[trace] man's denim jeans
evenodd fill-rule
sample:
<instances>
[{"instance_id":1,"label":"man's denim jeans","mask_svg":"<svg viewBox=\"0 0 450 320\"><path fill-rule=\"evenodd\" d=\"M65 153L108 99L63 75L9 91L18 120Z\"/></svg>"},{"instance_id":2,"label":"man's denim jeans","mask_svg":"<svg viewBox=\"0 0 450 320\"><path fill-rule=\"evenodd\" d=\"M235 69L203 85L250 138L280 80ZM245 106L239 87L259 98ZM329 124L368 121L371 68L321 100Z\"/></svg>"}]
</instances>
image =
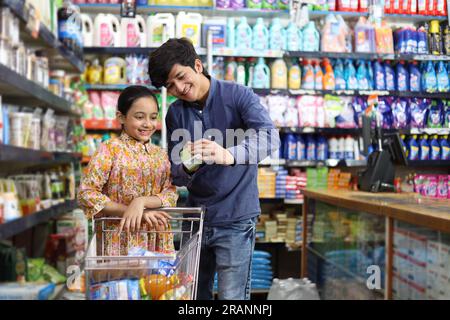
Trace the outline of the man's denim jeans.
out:
<instances>
[{"instance_id":1,"label":"man's denim jeans","mask_svg":"<svg viewBox=\"0 0 450 320\"><path fill-rule=\"evenodd\" d=\"M251 268L255 239L255 226L257 218L253 218L240 221L227 226L213 227L204 227L200 260L199 281L197 299L202 300L211 300L213 297L213 291L214 277L216 270L218 275L218 298L221 300L250 300L250 290Z\"/></svg>"}]
</instances>

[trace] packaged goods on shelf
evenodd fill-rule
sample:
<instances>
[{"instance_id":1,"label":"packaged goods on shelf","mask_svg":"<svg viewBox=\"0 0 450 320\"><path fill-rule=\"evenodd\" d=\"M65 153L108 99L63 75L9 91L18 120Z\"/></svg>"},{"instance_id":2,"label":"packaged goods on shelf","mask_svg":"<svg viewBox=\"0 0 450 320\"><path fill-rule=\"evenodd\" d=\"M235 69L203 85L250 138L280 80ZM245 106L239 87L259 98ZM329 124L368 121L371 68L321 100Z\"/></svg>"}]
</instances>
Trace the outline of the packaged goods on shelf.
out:
<instances>
[{"instance_id":1,"label":"packaged goods on shelf","mask_svg":"<svg viewBox=\"0 0 450 320\"><path fill-rule=\"evenodd\" d=\"M55 289L55 285L51 283L38 284L34 283L2 283L0 286L0 300L48 300L54 291Z\"/></svg>"}]
</instances>

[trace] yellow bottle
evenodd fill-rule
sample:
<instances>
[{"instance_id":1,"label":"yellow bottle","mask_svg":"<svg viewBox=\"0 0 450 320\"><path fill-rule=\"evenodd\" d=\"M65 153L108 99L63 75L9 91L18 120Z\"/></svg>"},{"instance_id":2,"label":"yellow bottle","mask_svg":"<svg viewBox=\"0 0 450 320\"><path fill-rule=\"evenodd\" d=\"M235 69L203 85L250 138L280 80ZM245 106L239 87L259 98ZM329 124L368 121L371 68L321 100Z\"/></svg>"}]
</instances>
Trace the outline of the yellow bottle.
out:
<instances>
[{"instance_id":1,"label":"yellow bottle","mask_svg":"<svg viewBox=\"0 0 450 320\"><path fill-rule=\"evenodd\" d=\"M289 89L291 89L295 90L300 89L301 85L301 70L297 62L294 59L293 63L289 69L288 80L288 85Z\"/></svg>"},{"instance_id":2,"label":"yellow bottle","mask_svg":"<svg viewBox=\"0 0 450 320\"><path fill-rule=\"evenodd\" d=\"M288 85L287 76L287 68L286 64L283 59L280 58L275 60L272 65L271 72L272 77L271 80L271 88L274 89L287 89Z\"/></svg>"},{"instance_id":3,"label":"yellow bottle","mask_svg":"<svg viewBox=\"0 0 450 320\"><path fill-rule=\"evenodd\" d=\"M86 77L86 81L91 84L100 84L102 80L102 76L103 69L101 65L99 63L98 59L95 59L92 64L88 67Z\"/></svg>"}]
</instances>

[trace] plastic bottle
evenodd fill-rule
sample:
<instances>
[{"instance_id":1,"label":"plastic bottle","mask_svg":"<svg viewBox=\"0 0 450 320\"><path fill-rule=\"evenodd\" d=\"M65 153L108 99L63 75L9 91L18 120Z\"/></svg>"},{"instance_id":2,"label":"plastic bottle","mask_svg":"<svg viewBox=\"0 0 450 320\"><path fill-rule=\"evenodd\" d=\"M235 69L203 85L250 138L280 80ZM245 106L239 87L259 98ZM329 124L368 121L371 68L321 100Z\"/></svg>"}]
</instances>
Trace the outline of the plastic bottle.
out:
<instances>
[{"instance_id":1,"label":"plastic bottle","mask_svg":"<svg viewBox=\"0 0 450 320\"><path fill-rule=\"evenodd\" d=\"M266 65L263 57L259 57L258 59L258 63L256 65L254 69L254 74L252 84L253 84L253 88L264 89L269 89L270 87L270 70L268 66Z\"/></svg>"},{"instance_id":2,"label":"plastic bottle","mask_svg":"<svg viewBox=\"0 0 450 320\"><path fill-rule=\"evenodd\" d=\"M340 137L338 140L338 144L337 155L339 160L341 160L345 159L345 139L344 137Z\"/></svg>"},{"instance_id":3,"label":"plastic bottle","mask_svg":"<svg viewBox=\"0 0 450 320\"><path fill-rule=\"evenodd\" d=\"M404 65L404 61L403 63L402 61L397 64L396 69L396 89L401 92L404 92L409 91L409 74L407 70Z\"/></svg>"},{"instance_id":4,"label":"plastic bottle","mask_svg":"<svg viewBox=\"0 0 450 320\"><path fill-rule=\"evenodd\" d=\"M367 52L365 53L375 52L375 30L373 26L369 23L365 17L360 17L357 23L354 28L355 30L355 52Z\"/></svg>"},{"instance_id":5,"label":"plastic bottle","mask_svg":"<svg viewBox=\"0 0 450 320\"><path fill-rule=\"evenodd\" d=\"M285 154L284 158L288 160L296 160L297 158L297 140L294 134L290 133L288 133L285 137Z\"/></svg>"},{"instance_id":6,"label":"plastic bottle","mask_svg":"<svg viewBox=\"0 0 450 320\"><path fill-rule=\"evenodd\" d=\"M435 20L430 21L429 36L429 47L430 53L434 55L438 55L442 54L442 43L441 41L442 39L440 31L439 21Z\"/></svg>"},{"instance_id":7,"label":"plastic bottle","mask_svg":"<svg viewBox=\"0 0 450 320\"><path fill-rule=\"evenodd\" d=\"M356 78L358 83L358 89L361 90L369 90L369 79L367 73L366 65L365 65L364 61L360 61L357 63L359 63L356 74Z\"/></svg>"},{"instance_id":8,"label":"plastic bottle","mask_svg":"<svg viewBox=\"0 0 450 320\"><path fill-rule=\"evenodd\" d=\"M431 93L436 92L437 88L437 79L435 71L435 67L434 69L433 64L430 60L426 63L426 67L423 69L422 78L422 87L424 91Z\"/></svg>"},{"instance_id":9,"label":"plastic bottle","mask_svg":"<svg viewBox=\"0 0 450 320\"><path fill-rule=\"evenodd\" d=\"M348 135L345 139L344 154L344 159L347 160L353 160L354 158L354 141L353 137L349 136Z\"/></svg>"},{"instance_id":10,"label":"plastic bottle","mask_svg":"<svg viewBox=\"0 0 450 320\"><path fill-rule=\"evenodd\" d=\"M286 47L286 31L283 27L281 23L280 18L273 18L271 25L269 29L269 48L272 50L284 50Z\"/></svg>"},{"instance_id":11,"label":"plastic bottle","mask_svg":"<svg viewBox=\"0 0 450 320\"><path fill-rule=\"evenodd\" d=\"M120 21L114 16L110 14L98 14L95 19L94 24L94 46L105 47L119 47L121 44Z\"/></svg>"},{"instance_id":12,"label":"plastic bottle","mask_svg":"<svg viewBox=\"0 0 450 320\"><path fill-rule=\"evenodd\" d=\"M358 88L358 84L356 76L356 71L354 66L351 60L349 58L345 63L344 74L344 78L346 82L346 86L347 90L357 90Z\"/></svg>"},{"instance_id":13,"label":"plastic bottle","mask_svg":"<svg viewBox=\"0 0 450 320\"><path fill-rule=\"evenodd\" d=\"M346 88L346 82L344 78L344 70L343 63L341 59L337 59L334 67L335 87L336 90L345 90Z\"/></svg>"},{"instance_id":14,"label":"plastic bottle","mask_svg":"<svg viewBox=\"0 0 450 320\"><path fill-rule=\"evenodd\" d=\"M325 60L325 73L323 76L323 89L326 90L335 90L336 85L335 82L334 72L332 67L329 61L327 60Z\"/></svg>"},{"instance_id":15,"label":"plastic bottle","mask_svg":"<svg viewBox=\"0 0 450 320\"><path fill-rule=\"evenodd\" d=\"M230 4L233 9L241 9L245 7L245 0L231 0Z\"/></svg>"},{"instance_id":16,"label":"plastic bottle","mask_svg":"<svg viewBox=\"0 0 450 320\"><path fill-rule=\"evenodd\" d=\"M318 158L316 158L317 144L316 140L313 135L308 135L306 139L306 159L310 161L314 161Z\"/></svg>"},{"instance_id":17,"label":"plastic bottle","mask_svg":"<svg viewBox=\"0 0 450 320\"><path fill-rule=\"evenodd\" d=\"M450 55L450 27L448 24L444 24L443 27L443 48L444 54L449 55Z\"/></svg>"},{"instance_id":18,"label":"plastic bottle","mask_svg":"<svg viewBox=\"0 0 450 320\"><path fill-rule=\"evenodd\" d=\"M103 81L103 69L101 65L99 64L99 60L95 59L91 65L87 68L87 72L86 81L90 84L101 84Z\"/></svg>"},{"instance_id":19,"label":"plastic bottle","mask_svg":"<svg viewBox=\"0 0 450 320\"><path fill-rule=\"evenodd\" d=\"M304 140L302 136L298 134L297 139L297 160L305 160L306 158L306 145Z\"/></svg>"},{"instance_id":20,"label":"plastic bottle","mask_svg":"<svg viewBox=\"0 0 450 320\"><path fill-rule=\"evenodd\" d=\"M248 25L246 17L241 17L239 23L236 28L235 39L235 48L239 50L246 50L251 49L252 43L252 30L250 26Z\"/></svg>"},{"instance_id":21,"label":"plastic bottle","mask_svg":"<svg viewBox=\"0 0 450 320\"><path fill-rule=\"evenodd\" d=\"M249 87L253 87L253 82L254 74L256 63L256 58L252 57L248 59L247 68L247 86Z\"/></svg>"},{"instance_id":22,"label":"plastic bottle","mask_svg":"<svg viewBox=\"0 0 450 320\"><path fill-rule=\"evenodd\" d=\"M410 82L409 80L410 86L410 91L415 92L420 92L421 90L421 74L416 62L413 62L409 64L409 76Z\"/></svg>"},{"instance_id":23,"label":"plastic bottle","mask_svg":"<svg viewBox=\"0 0 450 320\"><path fill-rule=\"evenodd\" d=\"M261 9L262 7L262 0L247 0L247 8L252 9Z\"/></svg>"},{"instance_id":24,"label":"plastic bottle","mask_svg":"<svg viewBox=\"0 0 450 320\"><path fill-rule=\"evenodd\" d=\"M231 0L217 0L216 3L216 8L222 9L226 9L230 8L231 4Z\"/></svg>"},{"instance_id":25,"label":"plastic bottle","mask_svg":"<svg viewBox=\"0 0 450 320\"><path fill-rule=\"evenodd\" d=\"M262 9L277 9L277 0L262 0Z\"/></svg>"},{"instance_id":26,"label":"plastic bottle","mask_svg":"<svg viewBox=\"0 0 450 320\"><path fill-rule=\"evenodd\" d=\"M271 88L274 89L287 89L288 85L287 80L287 67L285 61L281 58L279 58L274 61L271 68Z\"/></svg>"},{"instance_id":27,"label":"plastic bottle","mask_svg":"<svg viewBox=\"0 0 450 320\"><path fill-rule=\"evenodd\" d=\"M437 90L440 92L448 92L450 88L449 87L449 79L448 75L447 70L443 61L439 61L438 64L436 75L437 81Z\"/></svg>"},{"instance_id":28,"label":"plastic bottle","mask_svg":"<svg viewBox=\"0 0 450 320\"><path fill-rule=\"evenodd\" d=\"M240 58L235 59L237 60L236 75L236 83L237 83L244 86L246 85L246 76L245 59L240 57Z\"/></svg>"},{"instance_id":29,"label":"plastic bottle","mask_svg":"<svg viewBox=\"0 0 450 320\"><path fill-rule=\"evenodd\" d=\"M265 26L263 18L257 18L256 24L254 25L252 35L252 48L255 50L267 50L269 47L269 31L267 27Z\"/></svg>"},{"instance_id":30,"label":"plastic bottle","mask_svg":"<svg viewBox=\"0 0 450 320\"><path fill-rule=\"evenodd\" d=\"M375 61L373 65L374 81L374 86L375 90L386 90L385 78L384 69L381 64L380 61Z\"/></svg>"},{"instance_id":31,"label":"plastic bottle","mask_svg":"<svg viewBox=\"0 0 450 320\"><path fill-rule=\"evenodd\" d=\"M237 65L233 57L229 57L226 62L225 69L224 80L229 81L236 81L237 75Z\"/></svg>"},{"instance_id":32,"label":"plastic bottle","mask_svg":"<svg viewBox=\"0 0 450 320\"><path fill-rule=\"evenodd\" d=\"M429 160L430 156L430 146L428 142L428 139L426 135L422 135L419 145L419 160Z\"/></svg>"},{"instance_id":33,"label":"plastic bottle","mask_svg":"<svg viewBox=\"0 0 450 320\"><path fill-rule=\"evenodd\" d=\"M73 24L73 20L71 18L75 13L74 8L69 0L64 0L62 6L58 9L57 13L58 19L58 37L61 42L67 47L71 49L74 48L75 42L74 44L74 39L72 35Z\"/></svg>"},{"instance_id":34,"label":"plastic bottle","mask_svg":"<svg viewBox=\"0 0 450 320\"><path fill-rule=\"evenodd\" d=\"M83 43L85 47L92 47L94 44L94 27L93 22L89 15L85 14L81 14L82 27Z\"/></svg>"},{"instance_id":35,"label":"plastic bottle","mask_svg":"<svg viewBox=\"0 0 450 320\"><path fill-rule=\"evenodd\" d=\"M408 159L408 148L406 144L406 137L405 135L401 135L400 138L401 144L405 154Z\"/></svg>"},{"instance_id":36,"label":"plastic bottle","mask_svg":"<svg viewBox=\"0 0 450 320\"><path fill-rule=\"evenodd\" d=\"M303 71L303 77L301 83L301 88L307 90L314 90L315 84L315 78L314 69L311 64L307 61L304 62Z\"/></svg>"},{"instance_id":37,"label":"plastic bottle","mask_svg":"<svg viewBox=\"0 0 450 320\"><path fill-rule=\"evenodd\" d=\"M123 58L117 57L112 57L105 60L104 65L104 75L103 84L124 84L127 82L126 73L126 62Z\"/></svg>"},{"instance_id":38,"label":"plastic bottle","mask_svg":"<svg viewBox=\"0 0 450 320\"><path fill-rule=\"evenodd\" d=\"M177 14L176 20L176 37L179 38L184 37L190 39L194 47L201 47L201 33L202 15L198 13L189 12L187 13L182 11Z\"/></svg>"},{"instance_id":39,"label":"plastic bottle","mask_svg":"<svg viewBox=\"0 0 450 320\"><path fill-rule=\"evenodd\" d=\"M175 18L172 14L168 13L158 13L154 15L149 15L147 19L147 47L158 47L160 46L169 39L175 37ZM164 27L165 29L165 39L164 36Z\"/></svg>"},{"instance_id":40,"label":"plastic bottle","mask_svg":"<svg viewBox=\"0 0 450 320\"><path fill-rule=\"evenodd\" d=\"M122 18L121 21L122 47L146 47L147 37L147 27L145 21L141 15L137 15L133 18Z\"/></svg>"},{"instance_id":41,"label":"plastic bottle","mask_svg":"<svg viewBox=\"0 0 450 320\"><path fill-rule=\"evenodd\" d=\"M440 143L438 139L438 135L434 135L431 140L430 143L430 160L441 160L441 147Z\"/></svg>"},{"instance_id":42,"label":"plastic bottle","mask_svg":"<svg viewBox=\"0 0 450 320\"><path fill-rule=\"evenodd\" d=\"M426 31L424 27L423 26L418 28L416 33L417 37L417 48L418 46L417 52L419 54L428 54L429 50L428 49L428 36Z\"/></svg>"},{"instance_id":43,"label":"plastic bottle","mask_svg":"<svg viewBox=\"0 0 450 320\"><path fill-rule=\"evenodd\" d=\"M323 88L323 73L322 68L321 68L319 63L318 62L314 62L314 89L317 90L322 90Z\"/></svg>"},{"instance_id":44,"label":"plastic bottle","mask_svg":"<svg viewBox=\"0 0 450 320\"><path fill-rule=\"evenodd\" d=\"M408 160L415 161L419 160L419 145L417 141L417 135L413 135L408 141Z\"/></svg>"},{"instance_id":45,"label":"plastic bottle","mask_svg":"<svg viewBox=\"0 0 450 320\"><path fill-rule=\"evenodd\" d=\"M279 0L277 1L278 9L281 10L289 10L289 2L291 1L287 0Z\"/></svg>"},{"instance_id":46,"label":"plastic bottle","mask_svg":"<svg viewBox=\"0 0 450 320\"><path fill-rule=\"evenodd\" d=\"M291 21L288 26L286 30L286 46L288 51L297 51L301 50L300 46L301 41L300 36L303 33L299 32L299 29L296 24Z\"/></svg>"},{"instance_id":47,"label":"plastic bottle","mask_svg":"<svg viewBox=\"0 0 450 320\"><path fill-rule=\"evenodd\" d=\"M292 64L289 69L288 80L288 87L293 90L300 89L301 85L301 71L300 67L296 58L294 58L292 62Z\"/></svg>"},{"instance_id":48,"label":"plastic bottle","mask_svg":"<svg viewBox=\"0 0 450 320\"><path fill-rule=\"evenodd\" d=\"M448 137L446 134L445 136L441 136L440 141L439 139L441 153L440 158L442 160L450 160L450 145L448 141Z\"/></svg>"},{"instance_id":49,"label":"plastic bottle","mask_svg":"<svg viewBox=\"0 0 450 320\"><path fill-rule=\"evenodd\" d=\"M389 91L393 91L396 89L395 74L395 73L391 65L387 60L384 64L385 84L385 89Z\"/></svg>"},{"instance_id":50,"label":"plastic bottle","mask_svg":"<svg viewBox=\"0 0 450 320\"><path fill-rule=\"evenodd\" d=\"M338 141L336 137L331 137L328 141L329 158L332 159L338 159L340 158L338 152Z\"/></svg>"},{"instance_id":51,"label":"plastic bottle","mask_svg":"<svg viewBox=\"0 0 450 320\"><path fill-rule=\"evenodd\" d=\"M323 136L319 136L319 137L317 140L317 160L322 161L324 161L328 159L328 146L327 139Z\"/></svg>"},{"instance_id":52,"label":"plastic bottle","mask_svg":"<svg viewBox=\"0 0 450 320\"><path fill-rule=\"evenodd\" d=\"M307 25L304 27L302 32L303 34L303 51L312 52L314 52L319 51L320 37L320 35L313 21L309 21Z\"/></svg>"},{"instance_id":53,"label":"plastic bottle","mask_svg":"<svg viewBox=\"0 0 450 320\"><path fill-rule=\"evenodd\" d=\"M229 17L227 20L227 47L230 48L235 48L235 21L233 17Z\"/></svg>"}]
</instances>

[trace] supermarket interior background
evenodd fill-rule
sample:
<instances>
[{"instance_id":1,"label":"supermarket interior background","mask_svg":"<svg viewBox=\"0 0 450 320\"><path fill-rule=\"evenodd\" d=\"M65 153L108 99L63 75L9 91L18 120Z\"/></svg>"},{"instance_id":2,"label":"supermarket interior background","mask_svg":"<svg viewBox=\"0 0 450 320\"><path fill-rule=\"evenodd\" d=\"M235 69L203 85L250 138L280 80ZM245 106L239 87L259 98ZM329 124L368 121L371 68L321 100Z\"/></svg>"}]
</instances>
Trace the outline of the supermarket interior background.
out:
<instances>
[{"instance_id":1,"label":"supermarket interior background","mask_svg":"<svg viewBox=\"0 0 450 320\"><path fill-rule=\"evenodd\" d=\"M97 254L88 249L93 227L75 200L79 184L90 158L101 143L119 135L122 127L116 118L116 104L121 90L134 83L148 86L157 96L160 107L157 130L151 141L166 150L168 137L164 117L174 99L166 90L153 87L148 76L148 55L169 38L189 37L209 73L216 79L232 81L253 89L278 129L282 143L279 152L258 164L258 186L261 211L257 224L251 283L251 300L282 299L368 299L425 300L450 299L450 30L446 0L139 0L133 4L117 0L0 0L0 299L56 299L73 300L96 299L181 299L193 297L196 271L186 265L181 274L162 274L126 279L126 274L116 275L108 295L104 293L105 274L92 271L97 260L85 258ZM178 207L184 207L189 190L178 186Z\"/></svg>"}]
</instances>

